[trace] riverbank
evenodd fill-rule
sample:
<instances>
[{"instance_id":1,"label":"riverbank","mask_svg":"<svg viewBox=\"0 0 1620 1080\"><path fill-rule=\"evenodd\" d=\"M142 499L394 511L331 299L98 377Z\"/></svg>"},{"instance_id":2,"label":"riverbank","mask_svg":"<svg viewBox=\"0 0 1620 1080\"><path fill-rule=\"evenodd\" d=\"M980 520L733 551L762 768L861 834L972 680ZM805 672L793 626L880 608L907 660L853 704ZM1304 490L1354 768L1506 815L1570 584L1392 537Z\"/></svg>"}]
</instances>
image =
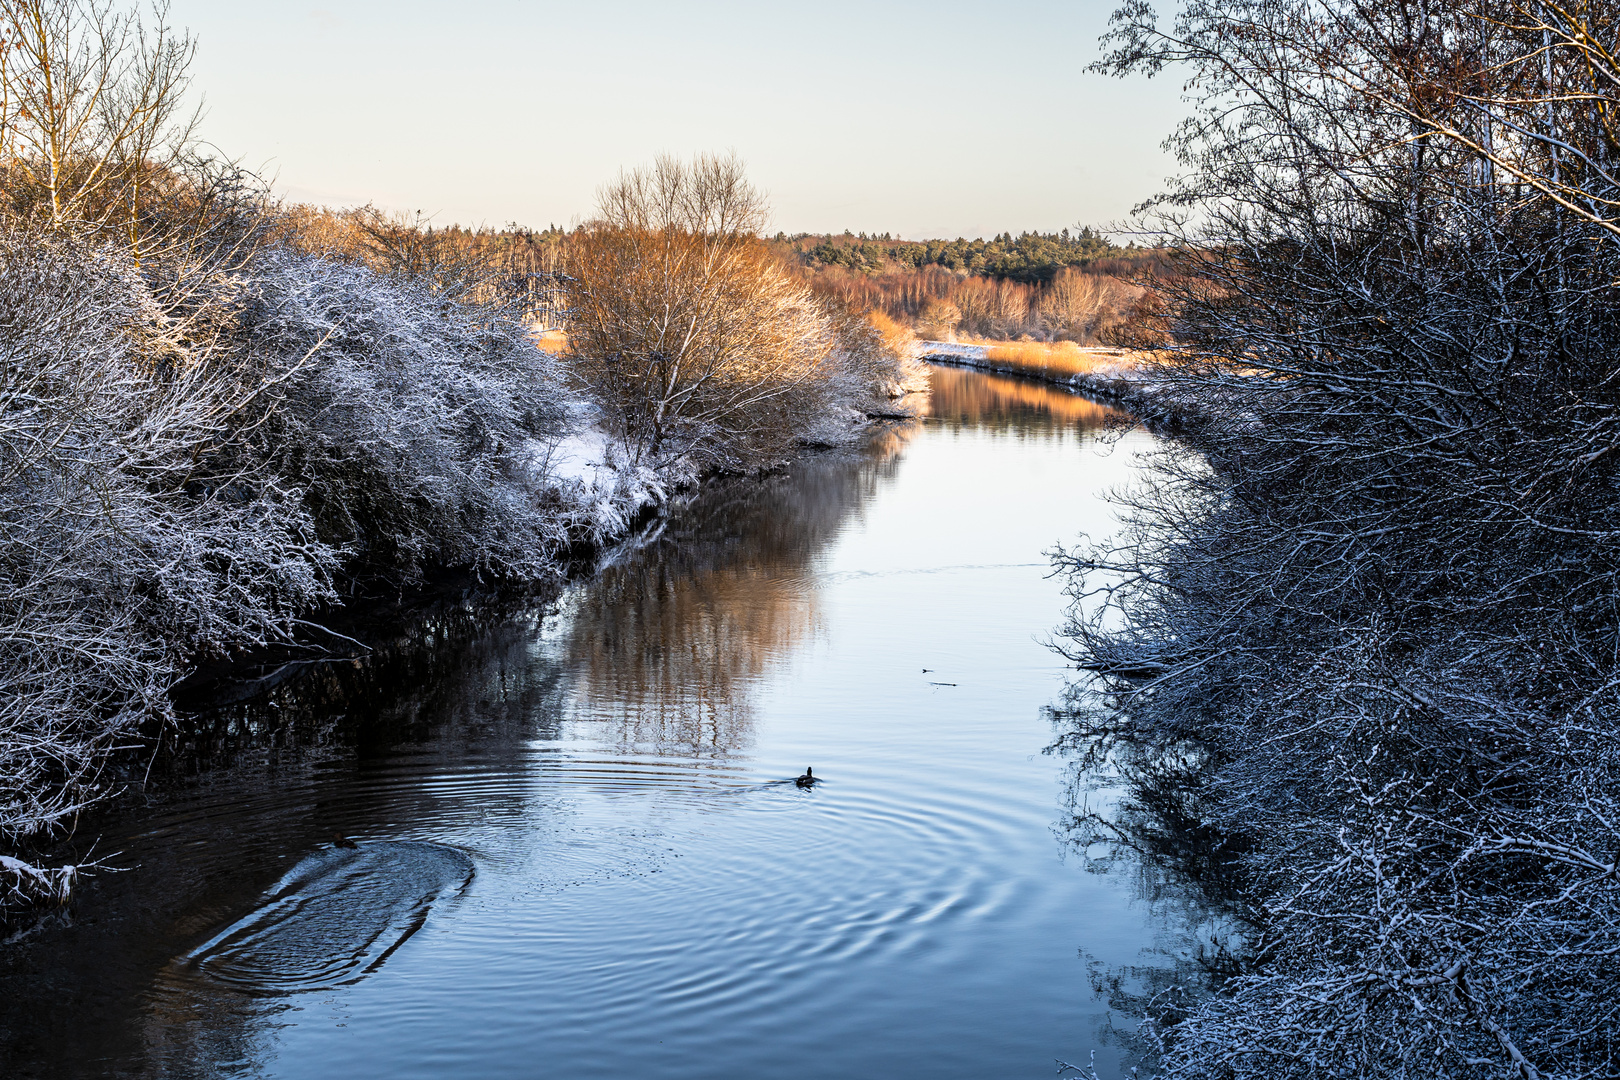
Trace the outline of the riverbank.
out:
<instances>
[{"instance_id":1,"label":"riverbank","mask_svg":"<svg viewBox=\"0 0 1620 1080\"><path fill-rule=\"evenodd\" d=\"M1083 1061L1095 1046L1100 1076L1128 1075L1134 1060L1108 1032L1111 1001L1091 993L1089 962L1138 963L1159 938L1159 920L1133 894L1129 866L1108 875L1070 853L1052 827L1067 789L1067 763L1044 753L1064 662L1040 641L1066 604L1042 552L1058 539L1109 527L1104 492L1129 483L1148 432L1113 438L1107 408L1053 386L936 366L929 422L883 428L869 444L805 456L763 478L704 484L551 599L474 611L456 595L389 658L323 665L254 704L275 744L253 750L222 721L216 737L241 739L235 762L80 829L129 871L83 881L71 907L0 950L0 1071L9 1076L217 1076L246 1060L267 1080L348 1074L428 1079L449 1059L468 1075L519 1075L536 1059L563 1076L645 1075L674 1080L767 1075L783 1060L813 1060L827 1076L905 1075L915 1060L938 1062L946 1080L1049 1074L1052 1058ZM474 879L452 895L416 859L424 845L471 856ZM827 782L807 791L790 783L808 765ZM360 846L333 849L333 831Z\"/></svg>"},{"instance_id":2,"label":"riverbank","mask_svg":"<svg viewBox=\"0 0 1620 1080\"><path fill-rule=\"evenodd\" d=\"M533 484L526 495L536 514L545 516L553 539L546 572L526 579L485 578L474 567L440 568L411 583L358 579L323 607L303 614L298 635L196 665L158 692L168 704L159 720L126 733L125 745L97 759L95 796L79 806L69 835L0 854L0 927L31 909L60 906L70 899L82 875L102 869L109 852L94 838L94 821L122 812L166 788L193 782L245 758L263 757L266 767L282 764L355 734L336 730L326 717L362 714L385 687L422 679L411 658L424 654L423 642L470 639L521 607L546 609L568 583L589 578L659 535L668 519L719 481L761 485L790 465L834 450L853 448L916 411L905 399L917 396L915 389L899 395L881 415L855 408L836 410L791 457L746 475L701 466L685 456L656 463L633 462L625 448L603 431L593 407L581 398L565 402L566 433L527 443L520 455Z\"/></svg>"},{"instance_id":3,"label":"riverbank","mask_svg":"<svg viewBox=\"0 0 1620 1080\"><path fill-rule=\"evenodd\" d=\"M1115 403L1144 422L1174 427L1190 417L1194 411L1185 401L1177 400L1152 372L1159 356L1153 352L1103 347L1081 347L1076 350L1085 363L1057 365L1019 357L1015 342L1008 348L982 344L933 341L916 342L917 360L1031 379Z\"/></svg>"}]
</instances>

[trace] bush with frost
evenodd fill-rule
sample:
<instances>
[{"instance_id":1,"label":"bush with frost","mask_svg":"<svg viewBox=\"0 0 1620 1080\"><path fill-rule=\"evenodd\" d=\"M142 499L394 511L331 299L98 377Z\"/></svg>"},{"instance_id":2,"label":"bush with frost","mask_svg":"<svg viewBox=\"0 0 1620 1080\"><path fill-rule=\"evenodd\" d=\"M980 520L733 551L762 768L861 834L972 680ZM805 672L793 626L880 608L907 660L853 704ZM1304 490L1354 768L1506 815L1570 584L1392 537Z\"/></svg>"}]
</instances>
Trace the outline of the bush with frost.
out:
<instances>
[{"instance_id":1,"label":"bush with frost","mask_svg":"<svg viewBox=\"0 0 1620 1080\"><path fill-rule=\"evenodd\" d=\"M1188 1L1165 26L1139 1L1116 15L1115 68L1191 67L1201 110L1177 139L1188 175L1160 206L1185 253L1186 282L1165 292L1174 344L1160 378L1199 410L1128 507L1129 527L1116 547L1065 555L1077 591L1107 602L1075 611L1069 653L1104 681L1107 699L1078 694L1074 736L1127 743L1140 828L1119 837L1191 864L1217 865L1248 928L1221 990L1159 1026L1165 1077L1597 1077L1620 1073L1620 629L1620 322L1614 128L1620 73L1601 53L1614 38L1612 12L1554 5Z\"/></svg>"},{"instance_id":2,"label":"bush with frost","mask_svg":"<svg viewBox=\"0 0 1620 1080\"><path fill-rule=\"evenodd\" d=\"M311 357L274 389L275 406L249 438L253 452L299 487L322 541L344 552L351 569L409 581L434 566L468 566L503 577L526 578L547 573L561 535L542 507L544 479L536 470L532 443L557 435L568 422L553 360L537 348L518 321L449 300L417 281L391 279L358 264L277 251L264 257L242 320L249 348L276 357Z\"/></svg>"},{"instance_id":3,"label":"bush with frost","mask_svg":"<svg viewBox=\"0 0 1620 1080\"><path fill-rule=\"evenodd\" d=\"M550 572L565 531L533 446L562 433L564 392L551 365L500 300L511 290L481 288L472 262L451 260L430 234L369 219L372 259L320 258L296 241L296 222L270 208L256 179L199 157L183 101L194 40L168 26L161 5L147 14L73 0L0 1L0 507L0 843L14 848L67 830L82 810L115 790L108 763L169 718L168 690L194 662L296 637L303 620L372 580L398 588L439 567L466 567L486 576L525 579ZM0 909L16 897L61 898L74 876L7 855L0 863Z\"/></svg>"},{"instance_id":4,"label":"bush with frost","mask_svg":"<svg viewBox=\"0 0 1620 1080\"><path fill-rule=\"evenodd\" d=\"M191 327L166 314L129 259L113 251L12 227L0 230L0 598L0 836L9 841L60 828L107 790L101 774L109 753L128 742L142 724L167 716L166 691L190 655L282 637L292 617L329 597L337 553L318 540L297 488L246 461L224 473L215 458L236 440L235 430L259 408L237 362L223 349L187 340Z\"/></svg>"},{"instance_id":5,"label":"bush with frost","mask_svg":"<svg viewBox=\"0 0 1620 1080\"><path fill-rule=\"evenodd\" d=\"M194 661L295 637L299 622L360 579L407 583L433 568L463 566L507 579L551 574L563 532L533 454L533 442L559 434L565 418L552 364L513 321L444 300L419 283L389 279L363 267L272 249L227 267L148 260L140 270L118 249L13 226L0 233L0 670L0 839L12 845L56 833L113 788L105 773L110 756L169 717L168 689ZM8 885L20 893L45 896L55 887L6 863Z\"/></svg>"}]
</instances>

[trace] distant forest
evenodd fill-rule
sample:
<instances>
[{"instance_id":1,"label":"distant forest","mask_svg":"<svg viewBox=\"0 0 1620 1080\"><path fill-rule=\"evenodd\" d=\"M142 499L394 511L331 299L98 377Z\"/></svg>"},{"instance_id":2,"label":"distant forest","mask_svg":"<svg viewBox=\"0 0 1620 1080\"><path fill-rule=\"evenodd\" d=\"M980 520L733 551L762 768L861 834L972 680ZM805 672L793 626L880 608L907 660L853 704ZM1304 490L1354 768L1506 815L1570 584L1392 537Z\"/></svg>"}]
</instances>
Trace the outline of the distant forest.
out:
<instances>
[{"instance_id":1,"label":"distant forest","mask_svg":"<svg viewBox=\"0 0 1620 1080\"><path fill-rule=\"evenodd\" d=\"M991 239L903 241L888 236L779 234L771 242L781 256L809 277L813 288L854 308L879 311L927 339L1033 340L1117 344L1136 339L1157 291L1146 284L1171 272L1166 252L1129 243L1122 248L1088 227L1075 232L1000 234Z\"/></svg>"},{"instance_id":2,"label":"distant forest","mask_svg":"<svg viewBox=\"0 0 1620 1080\"><path fill-rule=\"evenodd\" d=\"M1064 268L1078 268L1134 250L1134 244L1122 250L1087 226L1073 234L1069 229L1047 234L1025 232L1015 238L1009 231L989 240L973 239L908 241L846 232L841 235L777 234L773 241L779 247L786 246L801 263L812 269L835 267L871 273L891 272L900 268L920 269L935 266L960 273L1034 284L1049 284Z\"/></svg>"},{"instance_id":3,"label":"distant forest","mask_svg":"<svg viewBox=\"0 0 1620 1080\"><path fill-rule=\"evenodd\" d=\"M900 241L887 234L777 234L768 245L781 261L807 279L814 291L860 310L877 311L929 339L1070 340L1082 344L1136 342L1156 292L1146 284L1172 273L1166 251L1129 244L1119 247L1089 227L1055 233L1003 233L990 239ZM535 318L549 318L549 292L535 285L536 277L559 268L571 234L553 224L540 231L513 226L499 230L452 227L419 231L441 262L449 250L472 262L500 267L515 290L528 290Z\"/></svg>"}]
</instances>

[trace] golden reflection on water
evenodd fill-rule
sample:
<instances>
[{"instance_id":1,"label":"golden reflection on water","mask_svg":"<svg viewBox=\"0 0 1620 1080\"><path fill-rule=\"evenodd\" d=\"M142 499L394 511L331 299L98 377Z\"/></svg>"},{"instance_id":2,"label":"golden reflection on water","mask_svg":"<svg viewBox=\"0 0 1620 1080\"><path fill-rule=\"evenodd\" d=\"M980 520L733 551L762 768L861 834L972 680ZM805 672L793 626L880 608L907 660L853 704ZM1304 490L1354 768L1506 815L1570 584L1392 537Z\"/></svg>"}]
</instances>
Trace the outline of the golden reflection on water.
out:
<instances>
[{"instance_id":1,"label":"golden reflection on water","mask_svg":"<svg viewBox=\"0 0 1620 1080\"><path fill-rule=\"evenodd\" d=\"M1122 416L1119 410L1048 384L944 366L930 366L931 395L926 401L926 416L954 427L975 426L995 431L1077 429L1083 432L1101 431L1119 422Z\"/></svg>"}]
</instances>

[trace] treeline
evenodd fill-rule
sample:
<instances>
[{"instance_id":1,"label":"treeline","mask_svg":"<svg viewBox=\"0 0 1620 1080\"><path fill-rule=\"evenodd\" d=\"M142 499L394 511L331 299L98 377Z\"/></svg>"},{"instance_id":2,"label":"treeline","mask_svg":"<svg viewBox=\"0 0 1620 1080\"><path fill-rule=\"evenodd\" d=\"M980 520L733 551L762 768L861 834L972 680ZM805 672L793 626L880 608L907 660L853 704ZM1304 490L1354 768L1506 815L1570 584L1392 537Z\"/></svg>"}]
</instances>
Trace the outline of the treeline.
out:
<instances>
[{"instance_id":1,"label":"treeline","mask_svg":"<svg viewBox=\"0 0 1620 1080\"><path fill-rule=\"evenodd\" d=\"M605 541L631 510L709 469L761 469L811 444L845 441L916 381L901 337L820 300L763 254L758 203L734 162L667 163L626 177L570 246L557 232L439 230L365 209L337 212L277 204L257 178L199 152L182 98L193 41L111 7L66 0L0 0L0 598L0 917L14 904L65 898L77 869L47 866L41 851L141 772L130 754L174 723L170 691L187 670L269 645L317 658L338 640L319 624L324 611L402 592L448 569L520 585L553 578L574 546ZM539 349L531 329L537 298L556 312L591 312L561 359ZM682 276L668 259L698 248L718 256L724 272ZM594 448L593 479L559 467L578 446ZM660 217L645 196L662 192L701 209Z\"/></svg>"},{"instance_id":2,"label":"treeline","mask_svg":"<svg viewBox=\"0 0 1620 1080\"><path fill-rule=\"evenodd\" d=\"M835 269L824 270L807 278L813 290L853 309L880 312L927 340L955 340L960 337L1002 340L1073 341L1082 345L1144 340L1139 332L1140 315L1151 307L1155 279L1146 274L1126 276L1071 269L1062 270L1045 286L958 274L935 266L917 271L866 275Z\"/></svg>"},{"instance_id":3,"label":"treeline","mask_svg":"<svg viewBox=\"0 0 1620 1080\"><path fill-rule=\"evenodd\" d=\"M1110 71L1182 66L1212 124L1188 124L1176 144L1189 175L1165 197L1165 229L1198 257L1183 287L1165 290L1160 322L1175 344L1155 380L1194 409L1183 436L1126 502L1127 530L1110 546L1065 554L1077 605L1067 651L1089 675L1072 697L1070 744L1122 768L1130 793L1119 817L1082 815L1082 839L1109 839L1174 872L1237 925L1202 956L1205 974L1141 1002L1159 1076L1193 1079L1575 1077L1620 1076L1620 527L1620 192L1615 11L1597 4L1184 2L1163 31L1146 5L1128 4L1114 17Z\"/></svg>"},{"instance_id":4,"label":"treeline","mask_svg":"<svg viewBox=\"0 0 1620 1080\"><path fill-rule=\"evenodd\" d=\"M879 311L926 339L955 340L958 336L995 340L1073 341L1082 344L1120 342L1150 306L1155 281L1179 274L1164 251L1129 244L1120 248L1087 227L1075 233L1002 235L990 240L908 241L850 236L777 236L772 243L807 278L817 293L863 310Z\"/></svg>"},{"instance_id":5,"label":"treeline","mask_svg":"<svg viewBox=\"0 0 1620 1080\"><path fill-rule=\"evenodd\" d=\"M917 269L934 266L957 272L1035 284L1049 283L1063 268L1085 266L1108 258L1130 258L1135 251L1134 245L1122 250L1087 226L1072 235L1068 229L1049 234L1025 232L1014 238L1011 233L1003 233L989 240L973 239L906 241L862 235L776 235L774 242L787 248L798 261L811 270L834 267L869 273L880 273L900 268Z\"/></svg>"},{"instance_id":6,"label":"treeline","mask_svg":"<svg viewBox=\"0 0 1620 1080\"><path fill-rule=\"evenodd\" d=\"M1004 235L991 240L899 241L884 237L777 235L764 246L774 260L807 283L816 296L838 308L875 313L923 338L953 340L958 336L989 339L1142 344L1143 313L1151 308L1155 281L1179 275L1165 250L1115 245L1087 228L1076 233ZM433 252L435 258L476 267L481 281L495 273L505 297L524 306L531 318L552 326L562 322L561 295L551 277L564 266L576 235L553 226L538 232L512 226L502 229L437 228L427 222L391 220L371 210L349 211L339 217L326 210L302 208L296 234L308 237L307 246L337 250L374 241L390 230Z\"/></svg>"}]
</instances>

